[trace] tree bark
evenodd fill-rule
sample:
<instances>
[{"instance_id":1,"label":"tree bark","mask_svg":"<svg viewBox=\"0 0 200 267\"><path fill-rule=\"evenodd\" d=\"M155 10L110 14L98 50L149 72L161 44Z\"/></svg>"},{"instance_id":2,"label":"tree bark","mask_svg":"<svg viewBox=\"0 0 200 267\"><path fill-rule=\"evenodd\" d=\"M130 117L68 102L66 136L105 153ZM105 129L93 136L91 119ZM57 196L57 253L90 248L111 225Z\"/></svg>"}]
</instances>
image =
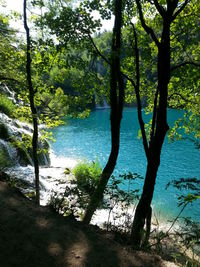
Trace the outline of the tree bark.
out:
<instances>
[{"instance_id":1,"label":"tree bark","mask_svg":"<svg viewBox=\"0 0 200 267\"><path fill-rule=\"evenodd\" d=\"M161 42L158 47L158 58L157 65L158 81L159 103L156 120L156 126L155 133L152 137L149 148L149 152L147 160L147 167L144 185L141 197L137 206L133 222L131 236L131 241L134 247L140 247L142 243L142 239L144 234L144 229L145 221L148 217L149 211L151 208L151 204L153 196L157 173L160 163L160 157L163 143L167 132L169 128L167 121L167 107L168 85L170 78L170 22L168 19L164 19L163 24L163 30L161 40Z\"/></svg>"},{"instance_id":2,"label":"tree bark","mask_svg":"<svg viewBox=\"0 0 200 267\"><path fill-rule=\"evenodd\" d=\"M31 46L30 33L29 28L27 24L27 12L26 14L27 8L26 9L27 3L27 2L28 1L24 0L24 7L23 5L24 11L24 26L26 33L27 49L26 54L27 60L26 64L27 80L27 84L29 92L29 96L30 106L32 114L33 126L32 146L33 152L33 157L35 176L35 180L36 198L36 202L39 206L40 202L40 198L39 181L39 166L37 153L38 147L38 123L37 112L34 101L34 97L35 93L33 87L31 73Z\"/></svg>"},{"instance_id":3,"label":"tree bark","mask_svg":"<svg viewBox=\"0 0 200 267\"><path fill-rule=\"evenodd\" d=\"M119 151L120 139L120 126L122 117L124 100L124 83L120 68L120 61L121 39L122 15L122 0L115 0L115 22L113 31L112 46L110 71L111 75L110 82L110 105L111 111L110 115L111 129L111 150L109 158L107 163L105 167L102 172L97 188L92 196L83 218L83 223L89 224L93 215L99 204L103 198L103 194L109 179L115 167L117 160Z\"/></svg>"},{"instance_id":4,"label":"tree bark","mask_svg":"<svg viewBox=\"0 0 200 267\"><path fill-rule=\"evenodd\" d=\"M155 94L152 130L148 149L147 162L147 167L144 185L141 197L137 206L133 222L131 236L132 245L135 247L140 247L142 242L145 220L149 222L149 211L151 210L151 206L157 174L160 163L161 152L165 137L169 127L167 123L167 109L168 87L170 79L170 25L182 11L188 3L190 1L185 0L184 4L179 6L178 0L167 1L167 8L165 8L156 1L154 2L156 7L162 18L163 25L161 40L159 40L154 32L146 23L143 14L140 0L136 0L138 10L141 23L147 34L149 34L156 45L158 49L157 68L158 81L156 94ZM159 99L158 108L157 107L157 99Z\"/></svg>"}]
</instances>

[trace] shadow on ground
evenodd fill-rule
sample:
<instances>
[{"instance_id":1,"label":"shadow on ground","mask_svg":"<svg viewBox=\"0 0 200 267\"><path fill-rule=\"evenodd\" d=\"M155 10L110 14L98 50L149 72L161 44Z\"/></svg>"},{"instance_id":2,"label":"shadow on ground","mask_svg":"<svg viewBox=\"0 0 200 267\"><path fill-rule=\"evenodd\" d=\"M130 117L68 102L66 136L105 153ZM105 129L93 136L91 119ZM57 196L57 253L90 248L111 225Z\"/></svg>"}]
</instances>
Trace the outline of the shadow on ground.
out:
<instances>
[{"instance_id":1,"label":"shadow on ground","mask_svg":"<svg viewBox=\"0 0 200 267\"><path fill-rule=\"evenodd\" d=\"M6 183L0 181L0 267L64 267L68 266L79 267L98 267L139 266L144 267L157 266L155 267L167 266L159 257L148 254L130 251L126 248L108 239L93 228L84 226L80 223L65 218L49 210L48 207L38 207L32 202L26 199L17 189L9 187Z\"/></svg>"}]
</instances>

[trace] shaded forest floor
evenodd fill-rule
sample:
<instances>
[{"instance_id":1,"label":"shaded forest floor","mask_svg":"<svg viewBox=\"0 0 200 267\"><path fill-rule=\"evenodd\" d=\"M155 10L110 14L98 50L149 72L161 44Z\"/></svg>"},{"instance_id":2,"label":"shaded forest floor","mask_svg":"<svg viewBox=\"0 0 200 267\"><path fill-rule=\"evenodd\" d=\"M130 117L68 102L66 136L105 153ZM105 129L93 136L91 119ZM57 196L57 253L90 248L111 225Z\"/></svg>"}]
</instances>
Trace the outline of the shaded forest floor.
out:
<instances>
[{"instance_id":1,"label":"shaded forest floor","mask_svg":"<svg viewBox=\"0 0 200 267\"><path fill-rule=\"evenodd\" d=\"M78 222L72 219L68 219L52 211L47 207L38 207L31 201L26 198L15 188L9 186L6 182L0 181L0 266L3 267L53 267L51 266L60 267L68 266L79 267L117 267L122 266L151 267L167 267L178 266L173 263L162 260L159 256L142 252L133 251L130 247L123 246L113 240L113 238L98 228L93 226L85 226Z\"/></svg>"}]
</instances>

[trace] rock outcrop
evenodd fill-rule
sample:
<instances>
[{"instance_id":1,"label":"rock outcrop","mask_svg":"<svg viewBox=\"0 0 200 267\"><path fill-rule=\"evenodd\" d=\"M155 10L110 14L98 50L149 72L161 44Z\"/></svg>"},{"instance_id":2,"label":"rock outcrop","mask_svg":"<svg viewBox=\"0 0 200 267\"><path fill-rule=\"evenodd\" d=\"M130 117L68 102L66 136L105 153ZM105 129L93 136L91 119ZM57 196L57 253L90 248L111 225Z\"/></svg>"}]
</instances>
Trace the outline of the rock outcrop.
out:
<instances>
[{"instance_id":1,"label":"rock outcrop","mask_svg":"<svg viewBox=\"0 0 200 267\"><path fill-rule=\"evenodd\" d=\"M30 124L22 122L16 119L11 118L7 115L1 112L0 113L0 167L7 167L19 165L24 166L33 165L32 154L31 141L31 137L33 132L33 128ZM50 164L49 149L49 145L47 141L42 141L39 137L39 152L38 157L40 166L45 166ZM17 103L14 93L9 89L5 86L0 85L0 90L1 94L5 95L17 105L20 105L20 103Z\"/></svg>"}]
</instances>

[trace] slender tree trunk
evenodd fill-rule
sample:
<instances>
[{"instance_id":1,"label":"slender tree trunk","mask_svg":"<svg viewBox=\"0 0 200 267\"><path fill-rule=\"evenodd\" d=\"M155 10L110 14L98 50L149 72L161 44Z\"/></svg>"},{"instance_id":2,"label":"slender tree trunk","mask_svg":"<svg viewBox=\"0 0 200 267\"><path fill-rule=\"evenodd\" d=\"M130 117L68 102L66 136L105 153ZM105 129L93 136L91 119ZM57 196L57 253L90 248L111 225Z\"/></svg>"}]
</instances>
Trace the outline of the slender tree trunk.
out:
<instances>
[{"instance_id":1,"label":"slender tree trunk","mask_svg":"<svg viewBox=\"0 0 200 267\"><path fill-rule=\"evenodd\" d=\"M148 216L149 211L151 208L151 201L152 201L155 184L157 173L158 168L159 164L157 163L149 162L147 166L146 176L145 177L145 181L142 194L138 204L136 208L136 210L132 227L131 237L131 241L135 248L136 247L140 247L144 233L144 229L145 221Z\"/></svg>"},{"instance_id":2,"label":"slender tree trunk","mask_svg":"<svg viewBox=\"0 0 200 267\"><path fill-rule=\"evenodd\" d=\"M158 169L160 164L160 158L162 147L166 134L168 130L167 117L167 107L168 85L170 78L170 21L165 20L163 24L163 31L162 35L161 42L158 48L158 62L157 64L158 80L159 104L157 113L155 134L152 138L149 148L149 151L147 161L147 167L144 185L142 194L138 204L136 210L133 222L131 236L131 241L134 247L141 247L142 239L144 235L144 230L145 220L147 220L151 206L157 174Z\"/></svg>"},{"instance_id":3,"label":"slender tree trunk","mask_svg":"<svg viewBox=\"0 0 200 267\"><path fill-rule=\"evenodd\" d=\"M115 23L113 31L112 50L111 65L110 74L111 72L110 85L110 102L111 112L110 116L111 126L111 150L109 158L107 163L105 167L102 172L99 183L96 190L92 196L83 218L83 222L87 224L90 223L92 217L95 211L99 205L103 198L103 194L109 179L115 167L117 160L119 151L120 137L120 125L122 117L124 98L124 83L122 75L120 69L120 60L121 38L122 16L122 0L115 0Z\"/></svg>"},{"instance_id":4,"label":"slender tree trunk","mask_svg":"<svg viewBox=\"0 0 200 267\"><path fill-rule=\"evenodd\" d=\"M26 66L27 78L27 83L29 91L29 98L32 115L33 123L33 133L32 140L33 158L35 175L35 179L36 197L36 202L39 206L40 203L40 199L39 182L39 166L37 153L38 145L38 126L37 111L34 102L34 97L35 93L33 88L31 76L31 45L29 28L27 24L27 19L26 8L27 2L28 1L24 0L24 27L26 32L27 48L26 54L27 58Z\"/></svg>"}]
</instances>

